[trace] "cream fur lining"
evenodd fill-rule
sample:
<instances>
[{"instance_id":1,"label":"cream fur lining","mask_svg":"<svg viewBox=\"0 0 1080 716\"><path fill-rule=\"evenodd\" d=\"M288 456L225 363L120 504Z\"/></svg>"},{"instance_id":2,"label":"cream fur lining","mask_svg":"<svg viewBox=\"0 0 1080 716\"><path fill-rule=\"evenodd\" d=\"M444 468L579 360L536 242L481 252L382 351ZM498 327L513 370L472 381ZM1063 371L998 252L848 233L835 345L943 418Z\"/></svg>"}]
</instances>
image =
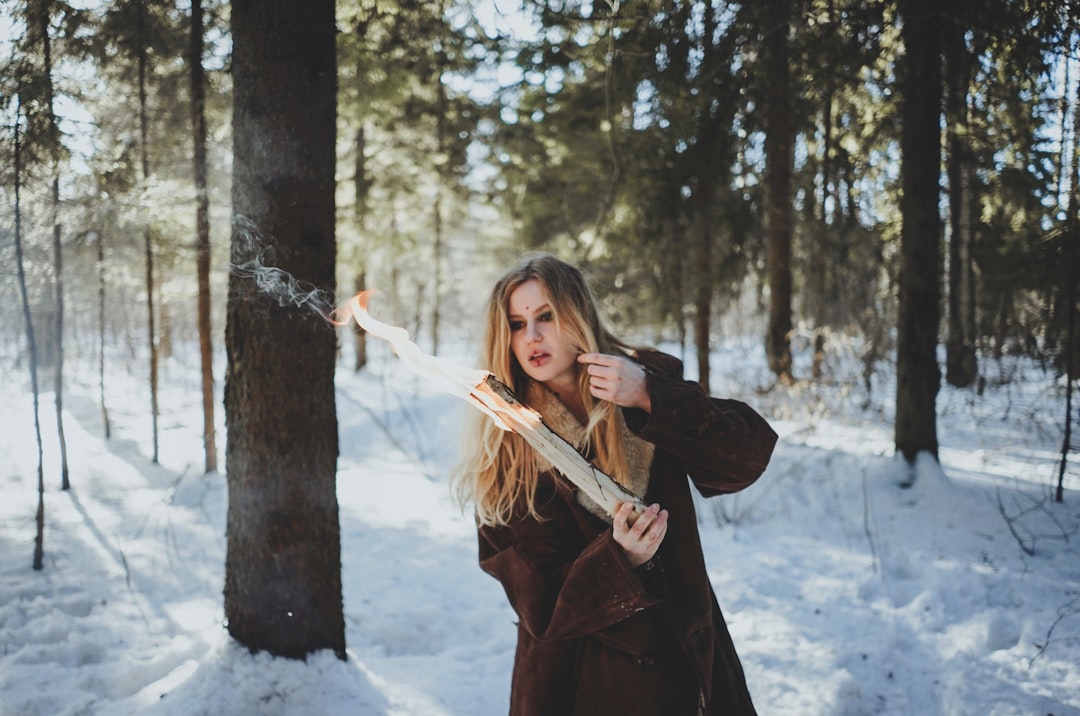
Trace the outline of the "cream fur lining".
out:
<instances>
[{"instance_id":1,"label":"cream fur lining","mask_svg":"<svg viewBox=\"0 0 1080 716\"><path fill-rule=\"evenodd\" d=\"M585 428L552 392L539 383L530 382L526 397L527 404L541 414L545 425L580 450L585 443L586 435ZM623 419L620 411L618 418L623 436L629 470L629 484L623 485L642 500L648 491L651 464L655 448L653 444L640 438L630 430ZM597 516L609 523L612 519L601 506L581 491L575 490L578 503ZM542 472L553 469L551 463L536 453L537 469Z\"/></svg>"}]
</instances>

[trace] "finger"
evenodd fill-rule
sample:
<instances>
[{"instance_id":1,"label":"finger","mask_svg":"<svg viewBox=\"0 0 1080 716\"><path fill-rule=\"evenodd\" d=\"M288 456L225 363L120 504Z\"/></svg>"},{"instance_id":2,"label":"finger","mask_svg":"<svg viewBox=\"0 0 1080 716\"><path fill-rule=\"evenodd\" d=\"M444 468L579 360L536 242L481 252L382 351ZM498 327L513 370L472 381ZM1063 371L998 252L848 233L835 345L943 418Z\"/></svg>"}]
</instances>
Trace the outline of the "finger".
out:
<instances>
[{"instance_id":1,"label":"finger","mask_svg":"<svg viewBox=\"0 0 1080 716\"><path fill-rule=\"evenodd\" d=\"M668 520L669 514L667 510L660 509L649 526L648 533L648 537L651 539L661 540L666 533L668 525Z\"/></svg>"},{"instance_id":2,"label":"finger","mask_svg":"<svg viewBox=\"0 0 1080 716\"><path fill-rule=\"evenodd\" d=\"M658 551L667 531L667 511L662 511L654 521L650 529L642 538L640 543L650 558Z\"/></svg>"},{"instance_id":3,"label":"finger","mask_svg":"<svg viewBox=\"0 0 1080 716\"><path fill-rule=\"evenodd\" d=\"M609 376L613 374L613 368L605 364L593 363L589 363L586 370L589 375L594 377L603 376Z\"/></svg>"},{"instance_id":4,"label":"finger","mask_svg":"<svg viewBox=\"0 0 1080 716\"><path fill-rule=\"evenodd\" d=\"M656 518L660 511L659 505L655 503L647 508L638 518L633 526L632 531L639 539L644 535Z\"/></svg>"},{"instance_id":5,"label":"finger","mask_svg":"<svg viewBox=\"0 0 1080 716\"><path fill-rule=\"evenodd\" d=\"M662 541L668 529L668 520L669 514L667 510L661 510L653 524L650 533L657 542Z\"/></svg>"},{"instance_id":6,"label":"finger","mask_svg":"<svg viewBox=\"0 0 1080 716\"><path fill-rule=\"evenodd\" d=\"M601 384L590 383L590 393L595 397L605 400L611 400L614 396L614 392L609 386Z\"/></svg>"},{"instance_id":7,"label":"finger","mask_svg":"<svg viewBox=\"0 0 1080 716\"><path fill-rule=\"evenodd\" d=\"M613 385L611 381L604 379L599 379L594 377L590 379L590 388L594 390L605 391L612 391Z\"/></svg>"},{"instance_id":8,"label":"finger","mask_svg":"<svg viewBox=\"0 0 1080 716\"><path fill-rule=\"evenodd\" d=\"M616 356L600 353L582 353L577 358L578 362L582 363L608 367L616 365L620 358Z\"/></svg>"}]
</instances>

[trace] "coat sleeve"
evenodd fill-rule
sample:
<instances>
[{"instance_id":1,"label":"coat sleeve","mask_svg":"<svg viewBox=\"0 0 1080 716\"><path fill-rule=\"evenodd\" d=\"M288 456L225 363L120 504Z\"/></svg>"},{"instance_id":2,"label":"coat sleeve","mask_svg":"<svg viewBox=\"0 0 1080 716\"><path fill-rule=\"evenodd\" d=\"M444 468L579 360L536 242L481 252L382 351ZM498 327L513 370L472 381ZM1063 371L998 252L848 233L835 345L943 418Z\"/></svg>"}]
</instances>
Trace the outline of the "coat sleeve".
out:
<instances>
[{"instance_id":1,"label":"coat sleeve","mask_svg":"<svg viewBox=\"0 0 1080 716\"><path fill-rule=\"evenodd\" d=\"M596 633L660 601L658 586L642 582L643 573L631 567L622 549L614 540L610 527L590 542L585 541L567 503L556 495L549 485L538 490L537 500L542 520L524 516L503 527L481 526L479 530L480 566L500 581L512 606L525 629L537 640L573 639Z\"/></svg>"},{"instance_id":2,"label":"coat sleeve","mask_svg":"<svg viewBox=\"0 0 1080 716\"><path fill-rule=\"evenodd\" d=\"M735 492L752 484L766 468L777 440L777 435L763 418L746 404L737 400L710 398L697 383L681 379L681 362L665 356L668 360L660 369L646 362L647 388L652 405L652 412L628 408L624 413L628 426L641 437L680 460L700 492L706 496ZM674 373L672 365L678 366L679 373Z\"/></svg>"}]
</instances>

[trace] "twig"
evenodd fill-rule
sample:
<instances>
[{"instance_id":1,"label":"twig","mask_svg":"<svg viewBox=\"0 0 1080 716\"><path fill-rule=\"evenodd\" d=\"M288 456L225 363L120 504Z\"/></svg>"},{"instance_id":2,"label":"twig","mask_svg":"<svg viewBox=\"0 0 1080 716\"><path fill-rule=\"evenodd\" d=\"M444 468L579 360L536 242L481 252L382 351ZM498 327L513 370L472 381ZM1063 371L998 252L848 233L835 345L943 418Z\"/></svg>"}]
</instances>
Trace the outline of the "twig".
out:
<instances>
[{"instance_id":1,"label":"twig","mask_svg":"<svg viewBox=\"0 0 1080 716\"><path fill-rule=\"evenodd\" d=\"M996 491L996 503L999 511L1024 554L1034 557L1036 542L1040 539L1048 539L1069 542L1070 533L1046 507L1047 497L1037 500L1018 492L1019 496L1025 497L1031 501L1031 505L1025 508L1021 507L1013 514L1008 514L1003 502L1000 486ZM1021 519L1035 512L1042 512L1057 529L1057 534L1039 534L1027 526ZM1020 533L1021 529L1027 536L1026 540Z\"/></svg>"},{"instance_id":2,"label":"twig","mask_svg":"<svg viewBox=\"0 0 1080 716\"><path fill-rule=\"evenodd\" d=\"M867 539L873 560L872 567L875 574L877 573L879 560L873 534L871 529L870 522L871 517L870 510L870 504L866 468L864 464L862 472L863 514L863 521L864 533Z\"/></svg>"},{"instance_id":3,"label":"twig","mask_svg":"<svg viewBox=\"0 0 1080 716\"><path fill-rule=\"evenodd\" d=\"M1073 598L1058 608L1057 613L1057 617L1050 626L1043 640L1043 643L1035 645L1037 649L1036 654L1029 660L1028 665L1029 669L1034 664L1035 660L1045 652L1049 647L1052 637L1054 631L1061 622L1066 618L1080 613L1080 595L1073 597Z\"/></svg>"}]
</instances>

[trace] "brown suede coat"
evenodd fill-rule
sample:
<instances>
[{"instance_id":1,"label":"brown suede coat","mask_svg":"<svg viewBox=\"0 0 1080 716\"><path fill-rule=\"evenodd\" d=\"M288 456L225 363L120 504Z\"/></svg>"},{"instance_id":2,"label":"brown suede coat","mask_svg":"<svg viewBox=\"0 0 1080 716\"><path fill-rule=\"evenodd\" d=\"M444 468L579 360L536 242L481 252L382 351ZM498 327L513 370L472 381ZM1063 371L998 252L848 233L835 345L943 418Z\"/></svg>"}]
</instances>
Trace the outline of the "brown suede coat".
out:
<instances>
[{"instance_id":1,"label":"brown suede coat","mask_svg":"<svg viewBox=\"0 0 1080 716\"><path fill-rule=\"evenodd\" d=\"M611 527L577 502L572 484L550 472L542 474L537 499L542 521L523 516L505 527L479 528L480 566L501 582L518 618L518 643L512 678L510 713L514 716L678 716L755 714L744 674L706 572L687 474L704 496L735 492L754 482L767 465L777 438L764 419L742 402L709 398L697 384L681 380L682 362L662 353L645 353L638 358L647 369L647 387L652 403L651 414L629 408L623 413L632 432L655 445L646 503L657 502L669 511L669 530L655 558L635 571L614 539Z\"/></svg>"}]
</instances>

